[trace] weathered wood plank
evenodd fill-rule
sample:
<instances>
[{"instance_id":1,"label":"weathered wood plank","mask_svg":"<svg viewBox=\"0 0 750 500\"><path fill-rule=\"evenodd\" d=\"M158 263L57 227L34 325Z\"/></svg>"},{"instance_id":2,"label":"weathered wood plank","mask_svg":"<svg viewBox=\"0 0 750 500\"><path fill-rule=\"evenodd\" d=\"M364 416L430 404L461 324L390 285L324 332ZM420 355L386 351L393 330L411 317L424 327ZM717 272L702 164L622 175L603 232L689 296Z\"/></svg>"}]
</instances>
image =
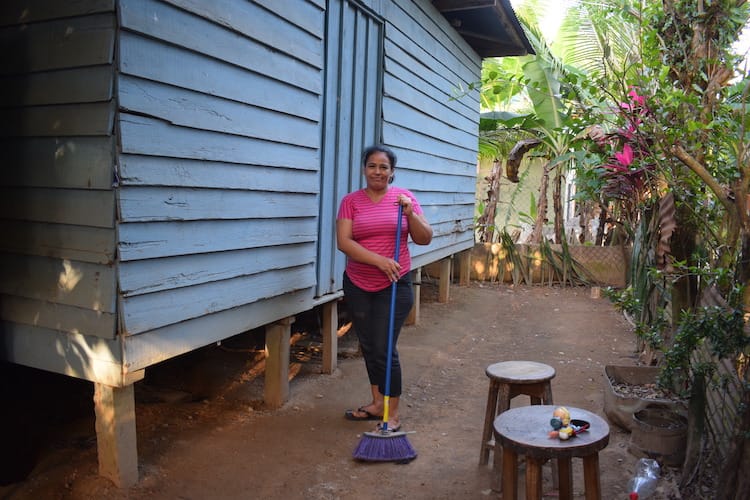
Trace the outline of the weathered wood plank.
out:
<instances>
[{"instance_id":1,"label":"weathered wood plank","mask_svg":"<svg viewBox=\"0 0 750 500\"><path fill-rule=\"evenodd\" d=\"M0 293L21 297L45 301L110 313L115 312L115 270L110 266L41 257L10 254L2 254L0 261L0 270L4 280L0 280Z\"/></svg>"},{"instance_id":2,"label":"weathered wood plank","mask_svg":"<svg viewBox=\"0 0 750 500\"><path fill-rule=\"evenodd\" d=\"M321 309L322 321L321 333L323 340L322 373L329 374L334 373L337 367L338 343L338 301L334 300L323 305Z\"/></svg>"},{"instance_id":3,"label":"weathered wood plank","mask_svg":"<svg viewBox=\"0 0 750 500\"><path fill-rule=\"evenodd\" d=\"M466 237L460 238L453 236L449 238L440 238L436 245L427 248L420 246L415 246L412 252L412 268L422 267L426 265L437 261L441 259L471 248L474 244L474 239L473 232L468 232Z\"/></svg>"},{"instance_id":4,"label":"weathered wood plank","mask_svg":"<svg viewBox=\"0 0 750 500\"><path fill-rule=\"evenodd\" d=\"M473 76L481 72L481 59L460 35L449 25L447 20L426 0L411 1L407 0L399 0L392 2L386 2L384 6L384 15L397 29L387 31L389 35L401 46L416 54L417 58L430 61L430 65L436 64L442 74L450 80L468 82L473 81Z\"/></svg>"},{"instance_id":5,"label":"weathered wood plank","mask_svg":"<svg viewBox=\"0 0 750 500\"><path fill-rule=\"evenodd\" d=\"M4 49L4 62L0 67L0 74L6 75L112 63L114 52L114 12L77 18L73 18L28 25L0 28L0 44Z\"/></svg>"},{"instance_id":6,"label":"weathered wood plank","mask_svg":"<svg viewBox=\"0 0 750 500\"><path fill-rule=\"evenodd\" d=\"M132 77L122 76L119 81L120 106L124 110L163 119L177 125L254 138L293 144L314 148L319 146L320 125L318 122L228 100Z\"/></svg>"},{"instance_id":7,"label":"weathered wood plank","mask_svg":"<svg viewBox=\"0 0 750 500\"><path fill-rule=\"evenodd\" d=\"M0 188L0 213L4 218L28 221L46 222L109 228L114 227L114 193L110 191L103 191L71 189L65 190L41 188Z\"/></svg>"},{"instance_id":8,"label":"weathered wood plank","mask_svg":"<svg viewBox=\"0 0 750 500\"><path fill-rule=\"evenodd\" d=\"M6 169L0 179L0 186L9 186L110 189L113 183L114 137L87 137L17 138L0 140L0 148L3 152Z\"/></svg>"},{"instance_id":9,"label":"weathered wood plank","mask_svg":"<svg viewBox=\"0 0 750 500\"><path fill-rule=\"evenodd\" d=\"M294 318L290 317L266 326L265 331L265 338L266 364L264 376L264 401L266 406L273 409L279 409L289 397L289 370L291 327Z\"/></svg>"},{"instance_id":10,"label":"weathered wood plank","mask_svg":"<svg viewBox=\"0 0 750 500\"><path fill-rule=\"evenodd\" d=\"M277 143L217 133L177 127L153 119L121 113L120 120L122 152L129 153L241 163L258 164L270 166L315 170L319 170L319 150L294 145Z\"/></svg>"},{"instance_id":11,"label":"weathered wood plank","mask_svg":"<svg viewBox=\"0 0 750 500\"><path fill-rule=\"evenodd\" d=\"M317 238L317 220L313 218L282 220L271 219L222 221L199 221L175 223L165 222L139 223L125 223L118 226L119 234L118 251L121 261L212 252L288 244L314 242Z\"/></svg>"},{"instance_id":12,"label":"weathered wood plank","mask_svg":"<svg viewBox=\"0 0 750 500\"><path fill-rule=\"evenodd\" d=\"M3 112L4 118L0 123L0 137L35 136L102 136L109 135L113 132L114 110L114 103L108 102L91 103L29 107L6 108Z\"/></svg>"},{"instance_id":13,"label":"weathered wood plank","mask_svg":"<svg viewBox=\"0 0 750 500\"><path fill-rule=\"evenodd\" d=\"M157 328L244 305L256 301L311 287L315 285L315 270L313 264L294 268L277 270L215 282L138 296L126 297L121 300L121 315L125 334L133 335Z\"/></svg>"},{"instance_id":14,"label":"weathered wood plank","mask_svg":"<svg viewBox=\"0 0 750 500\"><path fill-rule=\"evenodd\" d=\"M115 486L124 490L138 483L138 468L135 399L133 383L122 387L114 387L96 382L94 392L95 425L99 474L113 482Z\"/></svg>"},{"instance_id":15,"label":"weathered wood plank","mask_svg":"<svg viewBox=\"0 0 750 500\"><path fill-rule=\"evenodd\" d=\"M385 115L384 117L383 132L384 142L398 148L410 148L430 152L436 156L449 158L466 163L476 162L476 150L472 150L458 147L448 142L445 142L413 130L406 129L389 121Z\"/></svg>"},{"instance_id":16,"label":"weathered wood plank","mask_svg":"<svg viewBox=\"0 0 750 500\"><path fill-rule=\"evenodd\" d=\"M254 23L251 30L242 32L227 29L211 20L196 16L188 12L154 0L121 0L120 16L123 27L206 55L316 93L321 93L322 41L292 28L289 24L279 22L284 18L274 18L251 3L224 3L218 6L212 2L199 2L202 11L211 10L213 14L220 12L224 19L232 19L253 13ZM293 54L281 54L277 45L264 45L250 38L265 37L265 30L276 30L286 38L301 38ZM267 23L260 21L261 17L269 18Z\"/></svg>"},{"instance_id":17,"label":"weathered wood plank","mask_svg":"<svg viewBox=\"0 0 750 500\"><path fill-rule=\"evenodd\" d=\"M85 67L54 71L19 75L0 76L0 106L29 106L72 103L81 103L99 101L109 101L112 97L114 71L112 65L98 65L100 66Z\"/></svg>"},{"instance_id":18,"label":"weathered wood plank","mask_svg":"<svg viewBox=\"0 0 750 500\"><path fill-rule=\"evenodd\" d=\"M20 364L86 380L99 382L114 386L122 384L124 377L121 361L121 349L119 340L115 340L81 334L65 333L41 327L19 324L8 321L0 321L0 328L4 332L0 339L0 351L6 360Z\"/></svg>"},{"instance_id":19,"label":"weathered wood plank","mask_svg":"<svg viewBox=\"0 0 750 500\"><path fill-rule=\"evenodd\" d=\"M266 300L262 300L210 315L205 315L180 323L149 331L147 335L128 336L123 338L124 348L124 369L128 372L142 369L159 362L206 345L253 329L312 308L313 304L312 290L307 289L289 293Z\"/></svg>"},{"instance_id":20,"label":"weathered wood plank","mask_svg":"<svg viewBox=\"0 0 750 500\"><path fill-rule=\"evenodd\" d=\"M455 159L436 156L432 155L430 151L419 151L407 149L398 149L398 169L407 169L411 171L416 171L425 172L429 175L433 173L440 174L468 176L475 177L477 160L475 155L471 161L459 161Z\"/></svg>"},{"instance_id":21,"label":"weathered wood plank","mask_svg":"<svg viewBox=\"0 0 750 500\"><path fill-rule=\"evenodd\" d=\"M293 193L317 193L320 189L318 175L315 171L197 160L131 155L126 154L119 157L119 181L122 186L142 186L151 185L234 189L241 188L268 191L283 191Z\"/></svg>"},{"instance_id":22,"label":"weathered wood plank","mask_svg":"<svg viewBox=\"0 0 750 500\"><path fill-rule=\"evenodd\" d=\"M255 3L274 13L279 17L322 39L324 35L323 25L326 5L324 0L300 2L299 0L255 0Z\"/></svg>"},{"instance_id":23,"label":"weathered wood plank","mask_svg":"<svg viewBox=\"0 0 750 500\"><path fill-rule=\"evenodd\" d=\"M270 79L262 75L173 46L165 44L123 31L120 36L120 67L123 74L128 74L234 100L240 102L266 108L315 121L320 121L322 106L319 94L289 85L282 81Z\"/></svg>"},{"instance_id":24,"label":"weathered wood plank","mask_svg":"<svg viewBox=\"0 0 750 500\"><path fill-rule=\"evenodd\" d=\"M447 142L453 142L457 146L473 150L477 150L478 122L478 114L474 114L474 121L457 115L446 107L443 102L436 101L423 95L416 89L411 88L394 78L388 85L390 98L383 101L383 110L384 116L388 116L390 121L401 126L416 130Z\"/></svg>"},{"instance_id":25,"label":"weathered wood plank","mask_svg":"<svg viewBox=\"0 0 750 500\"><path fill-rule=\"evenodd\" d=\"M409 53L391 41L385 40L385 75L398 80L412 88L417 89L441 102L452 111L457 114L459 120L466 118L471 120L479 111L479 90L467 91L465 84L462 91L460 84L452 82L450 86L443 85L439 87L433 79L433 69L425 65L423 61L416 59L413 54ZM481 75L477 75L477 81Z\"/></svg>"},{"instance_id":26,"label":"weathered wood plank","mask_svg":"<svg viewBox=\"0 0 750 500\"><path fill-rule=\"evenodd\" d=\"M465 193L471 197L470 200L474 200L476 193L476 177L467 175L444 175L422 171L416 171L401 167L400 160L397 169L397 184L403 186L413 186L414 188L410 188L415 194L428 191Z\"/></svg>"},{"instance_id":27,"label":"weathered wood plank","mask_svg":"<svg viewBox=\"0 0 750 500\"><path fill-rule=\"evenodd\" d=\"M0 251L101 264L112 264L115 257L115 233L113 228L101 228L0 219L0 234L5 235L0 240Z\"/></svg>"},{"instance_id":28,"label":"weathered wood plank","mask_svg":"<svg viewBox=\"0 0 750 500\"><path fill-rule=\"evenodd\" d=\"M124 187L118 191L120 221L127 222L206 220L266 218L313 217L317 215L317 198L314 194L276 193L259 191L149 187Z\"/></svg>"},{"instance_id":29,"label":"weathered wood plank","mask_svg":"<svg viewBox=\"0 0 750 500\"><path fill-rule=\"evenodd\" d=\"M115 0L72 0L60 1L38 0L25 0L21 2L11 2L7 1L0 3L0 27L14 24L22 24L98 13L114 11Z\"/></svg>"},{"instance_id":30,"label":"weathered wood plank","mask_svg":"<svg viewBox=\"0 0 750 500\"><path fill-rule=\"evenodd\" d=\"M5 320L20 324L41 327L62 332L74 333L111 339L115 338L116 328L116 314L46 301L8 295L0 295L0 316Z\"/></svg>"},{"instance_id":31,"label":"weathered wood plank","mask_svg":"<svg viewBox=\"0 0 750 500\"><path fill-rule=\"evenodd\" d=\"M299 266L316 262L315 245L310 243L295 245L285 245L242 250L126 262L121 262L118 269L120 293L125 297L200 284L256 274L268 270Z\"/></svg>"},{"instance_id":32,"label":"weathered wood plank","mask_svg":"<svg viewBox=\"0 0 750 500\"><path fill-rule=\"evenodd\" d=\"M419 193L418 201L425 207L433 206L437 205L455 207L463 204L473 206L475 199L471 192L437 192L427 191Z\"/></svg>"},{"instance_id":33,"label":"weathered wood plank","mask_svg":"<svg viewBox=\"0 0 750 500\"><path fill-rule=\"evenodd\" d=\"M434 237L437 237L453 233L461 233L472 230L473 224L473 219L470 217L446 221L434 222L430 221L433 228Z\"/></svg>"},{"instance_id":34,"label":"weathered wood plank","mask_svg":"<svg viewBox=\"0 0 750 500\"><path fill-rule=\"evenodd\" d=\"M206 2L199 0L167 0L168 2L239 32L249 35L267 46L313 65L319 69L323 69L323 18L322 11L310 12L310 14L317 17L319 21L307 21L306 26L318 28L311 32L298 29L289 29L289 24L285 19L287 11L284 16L280 16L252 2L238 3L234 6L226 3ZM298 11L295 18L308 12L298 1L294 6Z\"/></svg>"}]
</instances>

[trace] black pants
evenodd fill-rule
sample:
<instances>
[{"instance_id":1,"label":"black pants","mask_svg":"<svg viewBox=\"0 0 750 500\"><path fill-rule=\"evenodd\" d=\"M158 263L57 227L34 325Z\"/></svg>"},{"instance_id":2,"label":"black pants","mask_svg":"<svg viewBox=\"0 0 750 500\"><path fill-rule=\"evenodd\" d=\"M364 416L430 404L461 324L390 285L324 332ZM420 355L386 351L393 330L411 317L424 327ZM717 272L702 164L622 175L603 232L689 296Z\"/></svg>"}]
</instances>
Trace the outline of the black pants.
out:
<instances>
[{"instance_id":1,"label":"black pants","mask_svg":"<svg viewBox=\"0 0 750 500\"><path fill-rule=\"evenodd\" d=\"M400 397L402 390L402 375L396 345L400 330L412 307L414 300L410 276L409 272L397 282L395 307L390 392L386 390L385 384L386 378L389 318L392 286L377 292L364 291L352 283L344 272L343 283L344 295L347 307L352 317L353 325L359 340L371 386L376 384L380 392L393 397Z\"/></svg>"}]
</instances>

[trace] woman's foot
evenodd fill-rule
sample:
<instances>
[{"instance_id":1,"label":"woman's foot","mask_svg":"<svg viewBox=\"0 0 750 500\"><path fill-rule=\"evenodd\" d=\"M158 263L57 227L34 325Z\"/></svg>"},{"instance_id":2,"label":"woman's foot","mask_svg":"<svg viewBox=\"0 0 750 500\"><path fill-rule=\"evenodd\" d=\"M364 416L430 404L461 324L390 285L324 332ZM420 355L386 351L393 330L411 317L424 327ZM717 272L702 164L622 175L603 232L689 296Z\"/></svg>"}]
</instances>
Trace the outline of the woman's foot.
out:
<instances>
[{"instance_id":1,"label":"woman's foot","mask_svg":"<svg viewBox=\"0 0 750 500\"><path fill-rule=\"evenodd\" d=\"M372 420L382 420L382 409L378 409L372 404L363 406L355 410L347 410L345 413L345 417L349 420L359 421Z\"/></svg>"},{"instance_id":2,"label":"woman's foot","mask_svg":"<svg viewBox=\"0 0 750 500\"><path fill-rule=\"evenodd\" d=\"M393 418L389 419L388 424L387 431L392 432L398 432L401 428L401 424L399 420L397 419L391 419ZM382 431L383 425L382 421L381 423L377 424L376 429L378 431Z\"/></svg>"}]
</instances>

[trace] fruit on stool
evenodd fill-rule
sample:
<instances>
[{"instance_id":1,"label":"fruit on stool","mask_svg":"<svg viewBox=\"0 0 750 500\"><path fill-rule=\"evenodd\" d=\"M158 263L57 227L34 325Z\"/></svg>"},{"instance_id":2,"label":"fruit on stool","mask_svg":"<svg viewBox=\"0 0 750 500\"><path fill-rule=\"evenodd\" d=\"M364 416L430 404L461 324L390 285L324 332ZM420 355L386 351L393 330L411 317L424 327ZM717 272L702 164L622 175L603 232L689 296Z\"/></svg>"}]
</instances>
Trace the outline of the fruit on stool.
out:
<instances>
[{"instance_id":1,"label":"fruit on stool","mask_svg":"<svg viewBox=\"0 0 750 500\"><path fill-rule=\"evenodd\" d=\"M553 412L553 420L559 419L562 424L561 427L568 426L570 422L570 414L568 410L564 407L557 407ZM550 423L552 424L554 428L554 424Z\"/></svg>"},{"instance_id":2,"label":"fruit on stool","mask_svg":"<svg viewBox=\"0 0 750 500\"><path fill-rule=\"evenodd\" d=\"M568 426L569 427L565 427L561 428L558 432L559 434L558 436L560 440L566 440L570 438L574 433L574 432L572 428Z\"/></svg>"}]
</instances>

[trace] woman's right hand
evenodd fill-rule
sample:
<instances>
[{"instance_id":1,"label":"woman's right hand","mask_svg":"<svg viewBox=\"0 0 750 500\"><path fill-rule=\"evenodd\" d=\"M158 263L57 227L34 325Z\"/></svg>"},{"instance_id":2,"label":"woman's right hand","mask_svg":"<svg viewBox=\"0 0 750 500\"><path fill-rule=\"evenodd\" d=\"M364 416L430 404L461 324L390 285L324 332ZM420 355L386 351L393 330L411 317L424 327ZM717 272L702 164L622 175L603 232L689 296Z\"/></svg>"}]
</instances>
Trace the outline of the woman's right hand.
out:
<instances>
[{"instance_id":1,"label":"woman's right hand","mask_svg":"<svg viewBox=\"0 0 750 500\"><path fill-rule=\"evenodd\" d=\"M400 277L400 271L401 267L399 263L394 260L395 259L385 257L381 257L378 263L378 267L388 278L392 282L396 282Z\"/></svg>"}]
</instances>

